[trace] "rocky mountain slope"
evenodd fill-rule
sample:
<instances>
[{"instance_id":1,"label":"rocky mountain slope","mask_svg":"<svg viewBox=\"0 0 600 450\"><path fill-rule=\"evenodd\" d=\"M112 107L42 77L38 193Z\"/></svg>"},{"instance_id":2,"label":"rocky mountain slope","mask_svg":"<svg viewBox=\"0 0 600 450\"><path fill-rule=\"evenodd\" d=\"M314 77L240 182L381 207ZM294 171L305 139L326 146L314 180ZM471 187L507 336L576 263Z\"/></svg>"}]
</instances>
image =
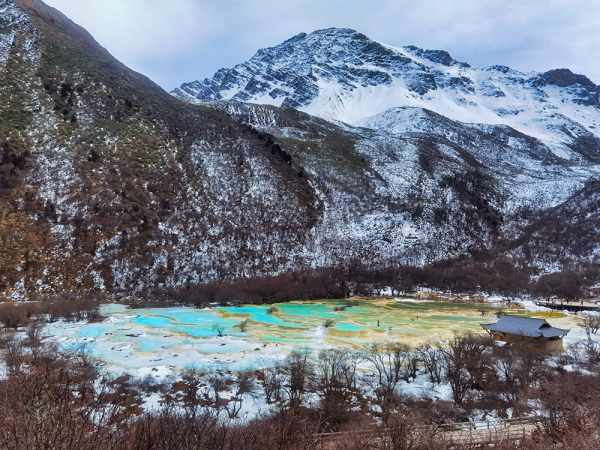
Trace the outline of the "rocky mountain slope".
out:
<instances>
[{"instance_id":1,"label":"rocky mountain slope","mask_svg":"<svg viewBox=\"0 0 600 450\"><path fill-rule=\"evenodd\" d=\"M419 105L392 105L347 125L338 116L329 121L289 107L305 107L322 98L320 89L312 98L306 80L323 77L323 69L297 75L295 91L289 73L252 65L262 77L272 77L291 100L273 105L249 104L240 92L253 87L228 71L220 72L225 82L207 89L200 106L179 100L115 60L87 32L38 0L0 0L0 295L9 298L30 298L63 290L148 294L155 290L183 289L191 284L279 274L293 270L362 265L373 270L393 266L419 266L489 253L513 266L557 270L595 261L598 246L595 224L584 227L592 243L577 247L563 234L598 213L594 196L600 147L589 123L550 133L552 138L537 138L505 123L464 123ZM347 92L388 87L376 74L363 77L354 46L328 48L317 40L312 44L316 57L326 50L361 83L347 81ZM414 66L388 48L346 30L326 33L351 36L363 45L359 51L372 55L367 72L386 72L375 67ZM439 59L435 64L461 72L471 69L440 55L413 49L411 60ZM572 218L568 228L553 231L547 219L554 211ZM586 114L596 108L588 95L589 105L579 105ZM231 101L218 86L229 87ZM451 89L436 81L440 93ZM536 251L546 243L550 252ZM301 43L310 36L294 38Z\"/></svg>"},{"instance_id":2,"label":"rocky mountain slope","mask_svg":"<svg viewBox=\"0 0 600 450\"><path fill-rule=\"evenodd\" d=\"M508 212L523 207L544 208L560 204L598 172L600 160L600 104L598 100L600 88L584 76L560 69L541 74L535 73L523 74L502 65L478 69L454 60L446 51L421 50L413 46L398 48L376 42L357 32L347 29L327 29L297 36L276 47L260 50L251 60L232 69L222 69L212 78L183 85L172 94L193 103L233 100L253 104L264 104L295 108L337 123L343 123L355 133L362 134L361 128L367 128L384 139L393 140L392 136L427 136L470 149L474 158L487 167L496 169L495 177L505 193L506 202L500 207ZM487 142L479 142L480 136L488 136Z\"/></svg>"},{"instance_id":3,"label":"rocky mountain slope","mask_svg":"<svg viewBox=\"0 0 600 450\"><path fill-rule=\"evenodd\" d=\"M279 137L295 136L302 140L311 139L286 124L281 125L281 110L264 105L294 108L334 122L355 137L355 149L385 182L385 197L416 204L406 210L419 210L419 215L405 216L392 229L404 229L402 243L415 242L421 264L474 251L458 245L455 253L441 241L450 236L458 243L471 233L470 245L476 242L499 258L544 272L570 267L569 261L595 263L599 241L589 218L596 215L594 203L581 200L597 188L593 181L600 171L600 120L599 85L564 68L542 73L522 73L503 66L476 68L455 60L445 51L422 50L413 46L398 48L376 42L350 29L327 29L297 36L273 48L260 50L250 61L217 72L213 78L181 85L173 94L192 103L210 104ZM452 208L467 203L490 220L494 230L489 236L472 237L477 221L472 215L462 222L450 223L465 214ZM563 222L578 224L570 228L570 238L558 230ZM549 227L562 236L549 239ZM559 212L568 210L573 213L569 218ZM554 213L555 225L548 220ZM532 238L537 232L545 238ZM425 247L438 247L439 253Z\"/></svg>"},{"instance_id":4,"label":"rocky mountain slope","mask_svg":"<svg viewBox=\"0 0 600 450\"><path fill-rule=\"evenodd\" d=\"M278 271L294 265L307 231L318 219L320 203L308 180L297 176L298 170L265 147L264 143L224 114L212 109L190 106L173 98L149 80L123 66L98 45L89 34L56 11L37 0L1 0L0 5L0 40L3 44L0 62L0 237L0 291L12 299L65 289L129 291Z\"/></svg>"}]
</instances>

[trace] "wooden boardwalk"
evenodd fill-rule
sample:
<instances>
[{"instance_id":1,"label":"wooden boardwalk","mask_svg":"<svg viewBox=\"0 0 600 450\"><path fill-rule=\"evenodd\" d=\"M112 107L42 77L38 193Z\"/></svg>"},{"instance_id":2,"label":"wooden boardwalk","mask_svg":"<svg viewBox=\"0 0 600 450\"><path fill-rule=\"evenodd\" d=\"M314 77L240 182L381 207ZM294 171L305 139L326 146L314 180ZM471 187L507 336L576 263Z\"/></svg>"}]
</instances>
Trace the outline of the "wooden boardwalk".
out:
<instances>
[{"instance_id":1,"label":"wooden boardwalk","mask_svg":"<svg viewBox=\"0 0 600 450\"><path fill-rule=\"evenodd\" d=\"M555 310L561 310L575 312L593 311L597 312L600 311L600 305L584 301L583 304L579 301L565 302L558 301L554 302L540 301L533 301L538 306L544 307Z\"/></svg>"},{"instance_id":2,"label":"wooden boardwalk","mask_svg":"<svg viewBox=\"0 0 600 450\"><path fill-rule=\"evenodd\" d=\"M465 429L453 431L444 431L441 437L444 441L456 444L467 444L471 445L480 444L508 442L513 442L523 440L531 435L537 428L533 420L526 419L522 421L489 424L488 426L472 427Z\"/></svg>"},{"instance_id":3,"label":"wooden boardwalk","mask_svg":"<svg viewBox=\"0 0 600 450\"><path fill-rule=\"evenodd\" d=\"M511 442L521 441L528 437L537 429L535 416L515 419L478 422L454 423L441 425L423 426L418 426L411 429L416 441L419 435L424 437L434 435L436 441L460 445L483 445L492 443ZM374 442L379 442L391 439L390 433L383 429L377 430L367 430L344 432L321 433L315 436L333 445L336 441L350 439L354 441L358 439ZM327 444L324 448L331 448Z\"/></svg>"}]
</instances>

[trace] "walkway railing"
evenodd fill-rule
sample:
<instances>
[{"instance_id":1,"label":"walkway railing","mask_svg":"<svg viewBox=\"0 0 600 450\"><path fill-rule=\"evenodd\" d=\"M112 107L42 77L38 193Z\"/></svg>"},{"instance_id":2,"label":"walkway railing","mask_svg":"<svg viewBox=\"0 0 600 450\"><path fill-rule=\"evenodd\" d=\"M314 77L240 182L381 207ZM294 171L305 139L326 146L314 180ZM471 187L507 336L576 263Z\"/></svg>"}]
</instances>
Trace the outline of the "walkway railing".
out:
<instances>
[{"instance_id":1,"label":"walkway railing","mask_svg":"<svg viewBox=\"0 0 600 450\"><path fill-rule=\"evenodd\" d=\"M410 431L416 435L434 434L449 442L460 444L478 444L491 442L512 441L523 439L536 429L536 417L529 416L512 419L499 419L474 422L450 423L445 424L423 425L413 427ZM359 437L377 439L390 439L390 431L384 429L372 430L367 430L321 433L316 435L327 440L335 440L350 437Z\"/></svg>"},{"instance_id":2,"label":"walkway railing","mask_svg":"<svg viewBox=\"0 0 600 450\"><path fill-rule=\"evenodd\" d=\"M557 302L537 301L533 302L538 306L544 307L555 310L563 310L575 312L590 311L600 311L600 305L589 303L584 302L583 305L580 302L576 301L568 303L566 302Z\"/></svg>"}]
</instances>

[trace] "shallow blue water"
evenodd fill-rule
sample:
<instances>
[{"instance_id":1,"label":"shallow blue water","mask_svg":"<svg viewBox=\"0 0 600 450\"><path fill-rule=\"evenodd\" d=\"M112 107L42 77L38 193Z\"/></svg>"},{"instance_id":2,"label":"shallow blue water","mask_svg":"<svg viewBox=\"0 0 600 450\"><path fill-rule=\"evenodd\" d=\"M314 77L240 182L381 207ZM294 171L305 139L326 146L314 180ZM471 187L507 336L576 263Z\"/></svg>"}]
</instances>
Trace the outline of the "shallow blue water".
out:
<instances>
[{"instance_id":1,"label":"shallow blue water","mask_svg":"<svg viewBox=\"0 0 600 450\"><path fill-rule=\"evenodd\" d=\"M359 331L364 329L365 328L355 324L341 323L343 324L337 324L335 325L335 329L344 330Z\"/></svg>"},{"instance_id":2,"label":"shallow blue water","mask_svg":"<svg viewBox=\"0 0 600 450\"><path fill-rule=\"evenodd\" d=\"M154 327L159 327L168 326L172 321L172 319L165 317L155 316L150 317L139 317L132 320L132 323L146 325Z\"/></svg>"}]
</instances>

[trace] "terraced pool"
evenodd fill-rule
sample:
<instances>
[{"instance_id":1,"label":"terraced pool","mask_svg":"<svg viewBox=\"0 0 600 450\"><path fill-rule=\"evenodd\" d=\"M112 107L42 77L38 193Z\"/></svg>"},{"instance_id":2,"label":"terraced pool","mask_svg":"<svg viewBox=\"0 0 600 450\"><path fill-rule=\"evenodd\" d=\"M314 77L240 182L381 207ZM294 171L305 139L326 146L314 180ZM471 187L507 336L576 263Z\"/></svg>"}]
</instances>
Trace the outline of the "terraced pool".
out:
<instances>
[{"instance_id":1,"label":"terraced pool","mask_svg":"<svg viewBox=\"0 0 600 450\"><path fill-rule=\"evenodd\" d=\"M269 314L268 306L217 307L210 309L177 308L132 310L118 304L103 305L103 313L107 318L102 323L80 324L50 324L47 329L49 335L63 346L86 345L94 356L119 369L128 370L156 365L178 368L190 365L245 367L262 358L273 359L282 358L293 348L317 349L340 345L358 347L371 341L398 340L416 343L429 339L441 339L456 330L481 330L479 323L494 318L499 306L492 304L477 305L388 299L362 300L344 310L334 310L345 304L340 301L295 302L278 304L274 314ZM236 325L241 321L247 321L247 330L243 333ZM329 328L324 326L326 320L331 321ZM217 326L224 336L218 336Z\"/></svg>"}]
</instances>

